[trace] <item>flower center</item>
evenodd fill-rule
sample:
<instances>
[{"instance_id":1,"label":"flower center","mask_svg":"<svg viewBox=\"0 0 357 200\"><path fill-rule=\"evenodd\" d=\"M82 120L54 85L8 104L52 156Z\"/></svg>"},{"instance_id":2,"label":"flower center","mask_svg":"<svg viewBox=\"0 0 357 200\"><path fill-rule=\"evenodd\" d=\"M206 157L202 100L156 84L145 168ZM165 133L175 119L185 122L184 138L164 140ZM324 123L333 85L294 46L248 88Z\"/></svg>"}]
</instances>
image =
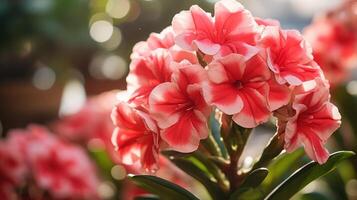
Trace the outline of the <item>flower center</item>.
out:
<instances>
[{"instance_id":1,"label":"flower center","mask_svg":"<svg viewBox=\"0 0 357 200\"><path fill-rule=\"evenodd\" d=\"M237 79L234 83L234 87L238 89L241 89L243 86L242 82L238 80Z\"/></svg>"}]
</instances>

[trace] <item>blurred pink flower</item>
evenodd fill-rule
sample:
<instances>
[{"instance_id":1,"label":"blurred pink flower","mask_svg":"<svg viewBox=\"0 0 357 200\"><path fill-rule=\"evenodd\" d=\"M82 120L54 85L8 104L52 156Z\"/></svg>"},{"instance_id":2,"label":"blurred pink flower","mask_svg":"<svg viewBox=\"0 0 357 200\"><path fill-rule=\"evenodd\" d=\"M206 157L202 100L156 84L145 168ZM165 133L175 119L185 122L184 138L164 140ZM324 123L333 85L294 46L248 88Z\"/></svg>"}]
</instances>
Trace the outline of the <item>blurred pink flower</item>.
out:
<instances>
[{"instance_id":1,"label":"blurred pink flower","mask_svg":"<svg viewBox=\"0 0 357 200\"><path fill-rule=\"evenodd\" d=\"M25 130L14 130L9 132L9 139L8 144L12 145L16 145L18 153L24 151L23 161L26 163L26 167L29 171L29 175L35 182L37 187L44 191L48 191L51 196L56 199L72 198L79 199L97 199L98 197L96 191L99 182L98 181L93 163L92 164L85 152L81 147L69 144L52 135L47 129L41 126L31 125Z\"/></svg>"},{"instance_id":2,"label":"blurred pink flower","mask_svg":"<svg viewBox=\"0 0 357 200\"><path fill-rule=\"evenodd\" d=\"M334 86L344 81L348 76L348 72L351 67L357 67L357 26L353 28L349 26L347 20L349 19L340 18L334 14L321 16L315 18L312 24L305 28L304 35L311 44L313 48L313 53L315 61L320 65L330 83Z\"/></svg>"},{"instance_id":3,"label":"blurred pink flower","mask_svg":"<svg viewBox=\"0 0 357 200\"><path fill-rule=\"evenodd\" d=\"M5 141L0 141L0 156L1 160L0 165L0 198L5 200L10 199L16 199L15 189L23 186L23 182L25 178L28 169L27 169L24 161L24 157L18 149L16 149L17 147Z\"/></svg>"},{"instance_id":4,"label":"blurred pink flower","mask_svg":"<svg viewBox=\"0 0 357 200\"><path fill-rule=\"evenodd\" d=\"M115 152L113 146L110 141L111 136L114 129L115 128L110 118L110 114L114 105L120 100L125 100L128 98L126 92L120 92L116 90L100 94L96 96L89 98L85 104L77 113L70 115L64 117L58 120L53 124L52 128L55 133L68 140L86 145L94 140L100 148L104 148L111 157L114 162L119 162Z\"/></svg>"}]
</instances>

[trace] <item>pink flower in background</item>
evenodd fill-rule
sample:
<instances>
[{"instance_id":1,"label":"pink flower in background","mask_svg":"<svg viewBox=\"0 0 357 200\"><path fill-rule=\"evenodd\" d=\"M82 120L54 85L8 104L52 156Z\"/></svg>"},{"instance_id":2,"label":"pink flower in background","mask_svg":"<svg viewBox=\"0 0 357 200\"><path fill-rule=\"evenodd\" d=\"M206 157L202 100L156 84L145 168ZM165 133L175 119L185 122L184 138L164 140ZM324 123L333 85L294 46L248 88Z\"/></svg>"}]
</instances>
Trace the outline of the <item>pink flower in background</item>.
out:
<instances>
[{"instance_id":1,"label":"pink flower in background","mask_svg":"<svg viewBox=\"0 0 357 200\"><path fill-rule=\"evenodd\" d=\"M111 116L116 128L113 133L112 140L113 145L117 148L117 153L119 158L123 164L132 165L136 163L136 162L140 162L142 168L148 171L153 172L157 170L158 168L159 138L159 132L158 128L155 123L150 117L147 113L136 109L132 107L128 104L124 102L120 102L114 108Z\"/></svg>"},{"instance_id":2,"label":"pink flower in background","mask_svg":"<svg viewBox=\"0 0 357 200\"><path fill-rule=\"evenodd\" d=\"M199 7L196 5L192 6L189 11L182 11L173 18L172 25L175 36L176 43L185 50L194 51L199 50L207 55L221 55L223 56L233 52L243 54L249 58L257 52L256 48L251 45L255 45L258 27L253 17L249 11L245 10L241 4L234 0L223 0L215 3L215 13L213 18Z\"/></svg>"},{"instance_id":3,"label":"pink flower in background","mask_svg":"<svg viewBox=\"0 0 357 200\"><path fill-rule=\"evenodd\" d=\"M313 53L315 61L321 66L327 78L333 86L342 82L347 78L349 69L357 64L357 25L355 28L348 26L348 19L343 18L339 18L337 13L325 16L320 16L314 19L313 23L304 30L304 35L311 44L313 48Z\"/></svg>"},{"instance_id":4,"label":"pink flower in background","mask_svg":"<svg viewBox=\"0 0 357 200\"><path fill-rule=\"evenodd\" d=\"M17 140L18 152L24 151L24 155L23 158L26 163L26 168L30 170L29 174L35 182L37 187L44 191L48 191L53 198L97 199L96 189L99 183L96 174L93 163L92 164L85 152L81 147L69 144L52 135L46 128L40 126L32 125L25 130L14 130L9 133L9 144L14 145ZM15 137L17 139L11 139L11 137ZM19 145L25 145L20 148Z\"/></svg>"},{"instance_id":5,"label":"pink flower in background","mask_svg":"<svg viewBox=\"0 0 357 200\"><path fill-rule=\"evenodd\" d=\"M201 139L205 139L208 135L207 119L210 112L210 109L203 99L201 88L201 82L206 79L206 74L204 69L198 65L193 65L190 63L184 61L177 65L176 70L172 76L172 82L163 83L157 86L152 92L149 98L149 103L150 113L157 122L159 127L163 129L160 134L162 139L169 144L169 147L180 152L191 152L197 149Z\"/></svg>"},{"instance_id":6,"label":"pink flower in background","mask_svg":"<svg viewBox=\"0 0 357 200\"><path fill-rule=\"evenodd\" d=\"M209 82L203 87L204 95L207 102L215 106L226 114L233 115L233 120L239 125L248 128L255 127L260 124L267 121L271 113L271 110L275 110L285 104L289 101L289 89L285 86L278 85L273 78L264 60L258 55L246 61L244 57L238 54L232 54L216 60L208 65L208 76Z\"/></svg>"},{"instance_id":7,"label":"pink flower in background","mask_svg":"<svg viewBox=\"0 0 357 200\"><path fill-rule=\"evenodd\" d=\"M270 69L275 73L277 81L282 84L286 83L286 82L292 85L299 85L306 81L312 80L317 77L321 76L320 73L320 69L317 65L313 60L312 51L308 45L298 31L290 30L282 30L277 26L268 26L264 28L259 44L265 49L267 62Z\"/></svg>"},{"instance_id":8,"label":"pink flower in background","mask_svg":"<svg viewBox=\"0 0 357 200\"><path fill-rule=\"evenodd\" d=\"M27 174L27 169L24 160L24 158L20 151L17 150L16 147L6 141L0 141L0 160L1 158L0 165L0 198L5 200L10 199L16 199L15 188L20 188L23 184L24 179Z\"/></svg>"},{"instance_id":9,"label":"pink flower in background","mask_svg":"<svg viewBox=\"0 0 357 200\"><path fill-rule=\"evenodd\" d=\"M128 95L127 92L114 90L100 94L96 96L89 98L85 104L77 113L70 115L64 117L56 121L52 126L53 131L57 134L66 139L73 142L78 142L84 145L93 142L97 145L98 148L104 148L106 152L110 155L112 160L117 163L119 160L110 141L111 136L115 127L111 121L110 114L112 110L115 105L119 100L123 101L128 99Z\"/></svg>"},{"instance_id":10,"label":"pink flower in background","mask_svg":"<svg viewBox=\"0 0 357 200\"><path fill-rule=\"evenodd\" d=\"M341 118L337 108L329 101L330 97L329 92L328 85L319 78L315 81L305 82L303 85L295 89L295 98L291 107L295 110L295 115L288 120L285 132L285 148L289 153L299 147L302 143L308 156L321 164L327 161L329 154L327 150L323 146L332 133L340 126Z\"/></svg>"}]
</instances>

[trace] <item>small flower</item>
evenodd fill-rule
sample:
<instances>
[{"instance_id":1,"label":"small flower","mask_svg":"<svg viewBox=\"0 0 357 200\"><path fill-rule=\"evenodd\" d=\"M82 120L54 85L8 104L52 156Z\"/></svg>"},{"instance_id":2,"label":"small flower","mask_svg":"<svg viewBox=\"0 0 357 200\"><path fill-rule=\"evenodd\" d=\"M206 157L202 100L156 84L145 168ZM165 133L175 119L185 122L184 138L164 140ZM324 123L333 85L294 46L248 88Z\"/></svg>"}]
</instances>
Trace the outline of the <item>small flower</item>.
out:
<instances>
[{"instance_id":1,"label":"small flower","mask_svg":"<svg viewBox=\"0 0 357 200\"><path fill-rule=\"evenodd\" d=\"M317 77L321 77L321 71L317 64L313 61L312 50L304 40L298 31L290 30L282 30L277 26L268 26L264 28L259 44L261 47L265 49L267 62L269 67L274 73L278 82L281 84L288 83L291 85L299 85L306 81L312 80Z\"/></svg>"},{"instance_id":2,"label":"small flower","mask_svg":"<svg viewBox=\"0 0 357 200\"><path fill-rule=\"evenodd\" d=\"M185 50L194 51L199 50L207 55L215 56L213 55L223 56L233 52L242 54L248 57L255 55L258 49L252 46L255 45L258 27L250 12L244 9L242 5L236 1L232 0L223 0L215 3L215 14L214 18L196 5L192 6L189 11L182 11L173 18L172 25L175 36L176 43Z\"/></svg>"},{"instance_id":3,"label":"small flower","mask_svg":"<svg viewBox=\"0 0 357 200\"><path fill-rule=\"evenodd\" d=\"M207 120L210 110L203 98L200 84L205 79L206 75L204 69L198 65L193 65L187 62L181 62L172 76L172 81L158 85L152 92L149 98L149 106L152 117L157 121L159 126L162 130L160 135L163 140L168 143L171 148L180 152L191 152L197 149L200 141L208 136Z\"/></svg>"},{"instance_id":4,"label":"small flower","mask_svg":"<svg viewBox=\"0 0 357 200\"><path fill-rule=\"evenodd\" d=\"M159 131L155 123L148 114L144 112L131 107L128 103L122 102L118 103L113 110L111 117L116 127L112 136L112 143L117 149L118 156L123 164L132 165L138 162L140 162L142 168L146 169L147 171L154 172L159 168L158 164L159 142Z\"/></svg>"},{"instance_id":5,"label":"small flower","mask_svg":"<svg viewBox=\"0 0 357 200\"><path fill-rule=\"evenodd\" d=\"M257 55L247 61L246 61L244 57L238 54L230 54L230 55L214 61L208 65L208 81L203 88L205 98L208 103L215 106L224 113L229 115L233 115L232 119L239 125L248 128L252 128L268 120L272 110L276 109L287 103L289 100L289 89L285 86L278 85L273 78L266 64L261 56Z\"/></svg>"},{"instance_id":6,"label":"small flower","mask_svg":"<svg viewBox=\"0 0 357 200\"><path fill-rule=\"evenodd\" d=\"M340 126L341 118L337 108L329 101L330 98L328 86L320 78L315 81L306 82L301 86L295 89L295 98L292 104L292 107L296 114L287 121L285 132L285 147L288 152L295 150L298 146L303 145L308 156L321 164L327 161L329 154L327 150L323 146L332 133Z\"/></svg>"}]
</instances>

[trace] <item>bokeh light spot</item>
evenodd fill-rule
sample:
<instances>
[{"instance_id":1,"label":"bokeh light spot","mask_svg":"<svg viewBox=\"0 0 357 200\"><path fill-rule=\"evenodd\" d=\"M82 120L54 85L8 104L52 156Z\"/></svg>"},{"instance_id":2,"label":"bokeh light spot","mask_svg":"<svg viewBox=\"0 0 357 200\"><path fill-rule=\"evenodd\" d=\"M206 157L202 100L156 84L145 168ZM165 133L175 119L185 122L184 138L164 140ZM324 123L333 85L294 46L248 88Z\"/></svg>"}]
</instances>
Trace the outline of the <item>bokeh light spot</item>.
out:
<instances>
[{"instance_id":1,"label":"bokeh light spot","mask_svg":"<svg viewBox=\"0 0 357 200\"><path fill-rule=\"evenodd\" d=\"M55 82L56 78L56 75L54 71L50 68L45 66L42 66L37 69L34 74L32 80L33 85L37 88L41 90L47 90L51 88Z\"/></svg>"},{"instance_id":2,"label":"bokeh light spot","mask_svg":"<svg viewBox=\"0 0 357 200\"><path fill-rule=\"evenodd\" d=\"M73 114L77 112L81 109L84 104L86 100L86 95L85 90L81 82L77 80L70 80L65 86L63 92L59 111L59 115L62 116Z\"/></svg>"},{"instance_id":3,"label":"bokeh light spot","mask_svg":"<svg viewBox=\"0 0 357 200\"><path fill-rule=\"evenodd\" d=\"M112 177L117 180L121 180L125 178L126 176L126 168L125 170L124 166L120 165L114 165L116 166L112 167L111 172Z\"/></svg>"},{"instance_id":4,"label":"bokeh light spot","mask_svg":"<svg viewBox=\"0 0 357 200\"><path fill-rule=\"evenodd\" d=\"M128 14L130 10L130 5L131 7L129 0L109 0L107 3L106 7L106 11L111 17L121 19L119 18L124 18Z\"/></svg>"},{"instance_id":5,"label":"bokeh light spot","mask_svg":"<svg viewBox=\"0 0 357 200\"><path fill-rule=\"evenodd\" d=\"M93 39L94 40L101 43L106 41L110 39L113 33L113 25L109 22L105 20L98 20L100 21L95 21L90 27L90 35Z\"/></svg>"}]
</instances>

